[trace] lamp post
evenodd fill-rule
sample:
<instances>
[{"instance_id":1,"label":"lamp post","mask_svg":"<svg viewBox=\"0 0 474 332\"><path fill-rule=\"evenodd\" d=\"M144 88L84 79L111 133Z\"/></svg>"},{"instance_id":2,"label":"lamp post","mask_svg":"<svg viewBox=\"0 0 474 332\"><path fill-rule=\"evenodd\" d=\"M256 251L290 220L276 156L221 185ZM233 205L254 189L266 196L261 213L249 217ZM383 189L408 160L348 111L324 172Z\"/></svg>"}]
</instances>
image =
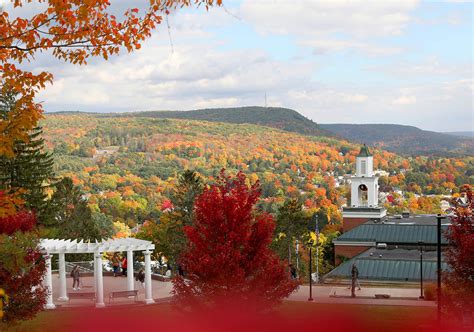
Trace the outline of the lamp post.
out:
<instances>
[{"instance_id":1,"label":"lamp post","mask_svg":"<svg viewBox=\"0 0 474 332\"><path fill-rule=\"evenodd\" d=\"M313 245L311 238L308 243L309 249L309 288L309 296L308 301L313 301L312 294L312 243Z\"/></svg>"},{"instance_id":2,"label":"lamp post","mask_svg":"<svg viewBox=\"0 0 474 332\"><path fill-rule=\"evenodd\" d=\"M299 270L299 242L298 240L294 241L296 242L295 247L296 263L296 268L298 272Z\"/></svg>"},{"instance_id":3,"label":"lamp post","mask_svg":"<svg viewBox=\"0 0 474 332\"><path fill-rule=\"evenodd\" d=\"M424 299L423 290L423 246L424 242L423 241L419 241L418 243L420 247L420 297L418 298L423 299Z\"/></svg>"},{"instance_id":4,"label":"lamp post","mask_svg":"<svg viewBox=\"0 0 474 332\"><path fill-rule=\"evenodd\" d=\"M437 316L438 326L440 325L441 321L441 271L441 221L442 219L446 219L446 216L441 216L443 215L439 214L437 216Z\"/></svg>"},{"instance_id":5,"label":"lamp post","mask_svg":"<svg viewBox=\"0 0 474 332\"><path fill-rule=\"evenodd\" d=\"M318 217L316 212L308 223L308 228L309 236L310 238L308 242L309 250L309 281L310 285L309 286L309 296L308 301L313 301L312 294L312 281L313 283L312 276L312 248L313 242L311 238L311 233L314 229L315 233L317 230Z\"/></svg>"}]
</instances>

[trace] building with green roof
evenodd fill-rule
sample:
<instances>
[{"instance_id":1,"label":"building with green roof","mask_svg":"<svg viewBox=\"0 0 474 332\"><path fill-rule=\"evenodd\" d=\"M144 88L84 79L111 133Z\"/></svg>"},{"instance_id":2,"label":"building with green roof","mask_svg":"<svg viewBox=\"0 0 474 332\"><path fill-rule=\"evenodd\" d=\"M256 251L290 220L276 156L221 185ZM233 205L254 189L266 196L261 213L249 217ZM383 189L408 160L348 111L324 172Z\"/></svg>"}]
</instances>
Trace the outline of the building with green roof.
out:
<instances>
[{"instance_id":1,"label":"building with green roof","mask_svg":"<svg viewBox=\"0 0 474 332\"><path fill-rule=\"evenodd\" d=\"M385 249L371 248L343 263L334 269L323 277L324 282L332 282L351 279L351 273L353 264L355 264L359 272L359 281L364 281L373 283L380 282L384 283L391 282L419 282L420 278L420 251L417 249ZM436 251L428 251L423 253L423 279L426 281L432 281L436 280L436 272L437 264ZM441 268L445 270L448 268L447 264L443 262Z\"/></svg>"}]
</instances>

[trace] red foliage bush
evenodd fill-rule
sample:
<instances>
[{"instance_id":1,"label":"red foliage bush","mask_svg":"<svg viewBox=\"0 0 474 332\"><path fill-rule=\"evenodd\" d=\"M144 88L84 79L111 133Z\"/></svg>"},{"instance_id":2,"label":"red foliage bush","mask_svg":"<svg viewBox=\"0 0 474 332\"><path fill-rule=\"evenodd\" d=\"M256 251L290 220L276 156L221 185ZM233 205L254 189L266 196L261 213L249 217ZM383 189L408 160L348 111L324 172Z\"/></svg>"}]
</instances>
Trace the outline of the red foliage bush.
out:
<instances>
[{"instance_id":1,"label":"red foliage bush","mask_svg":"<svg viewBox=\"0 0 474 332\"><path fill-rule=\"evenodd\" d=\"M38 247L38 236L32 231L36 224L36 218L34 214L30 212L23 211L12 216L0 218L0 288L4 289L9 298L9 302L5 309L4 321L9 324L21 320L25 320L33 318L37 312L43 309L45 302L47 290L42 284L43 277L46 269L45 260L42 253ZM0 330L3 329L0 322Z\"/></svg>"},{"instance_id":2,"label":"red foliage bush","mask_svg":"<svg viewBox=\"0 0 474 332\"><path fill-rule=\"evenodd\" d=\"M0 219L0 234L4 234L11 235L17 231L26 232L31 230L35 227L36 223L36 217L33 212L25 211L21 211L17 213L17 214L1 218Z\"/></svg>"},{"instance_id":3,"label":"red foliage bush","mask_svg":"<svg viewBox=\"0 0 474 332\"><path fill-rule=\"evenodd\" d=\"M474 218L473 214L474 208L474 202L471 187L467 185L462 188L463 197L455 202L454 216L451 219L451 224L446 234L448 240L450 245L446 251L446 260L450 267L450 270L444 274L447 290L442 298L445 308L452 310L471 310L474 306L474 226Z\"/></svg>"},{"instance_id":4,"label":"red foliage bush","mask_svg":"<svg viewBox=\"0 0 474 332\"><path fill-rule=\"evenodd\" d=\"M259 182L251 186L246 186L246 176L240 171L233 180L222 171L217 183L207 189L196 199L194 224L185 228L188 244L187 249L179 260L186 273L186 279L178 276L173 281L175 294L178 302L186 307L196 308L209 306L214 308L221 304L232 305L244 304L246 308L266 308L279 302L290 294L298 284L291 280L285 264L269 249L275 224L270 215L255 211L254 207L260 195Z\"/></svg>"}]
</instances>

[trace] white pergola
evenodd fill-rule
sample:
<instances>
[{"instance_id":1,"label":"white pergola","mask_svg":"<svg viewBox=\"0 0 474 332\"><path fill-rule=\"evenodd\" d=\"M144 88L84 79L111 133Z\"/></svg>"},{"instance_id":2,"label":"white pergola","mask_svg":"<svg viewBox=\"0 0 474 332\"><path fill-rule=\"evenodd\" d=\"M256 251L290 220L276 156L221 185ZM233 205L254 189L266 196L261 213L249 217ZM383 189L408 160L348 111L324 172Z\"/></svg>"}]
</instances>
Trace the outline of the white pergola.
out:
<instances>
[{"instance_id":1,"label":"white pergola","mask_svg":"<svg viewBox=\"0 0 474 332\"><path fill-rule=\"evenodd\" d=\"M96 296L96 307L104 307L103 281L102 266L102 255L106 252L127 252L127 290L134 290L133 251L143 251L145 259L145 303L150 304L155 302L152 297L151 260L150 256L155 247L153 242L134 238L105 239L100 242L90 243L74 240L50 239L41 239L40 246L46 253L46 272L45 283L49 290L47 300L46 309L54 309L55 305L53 301L51 261L51 255L58 254L59 258L59 267L60 293L57 301L68 301L66 277L66 269L65 254L94 253L94 281Z\"/></svg>"}]
</instances>

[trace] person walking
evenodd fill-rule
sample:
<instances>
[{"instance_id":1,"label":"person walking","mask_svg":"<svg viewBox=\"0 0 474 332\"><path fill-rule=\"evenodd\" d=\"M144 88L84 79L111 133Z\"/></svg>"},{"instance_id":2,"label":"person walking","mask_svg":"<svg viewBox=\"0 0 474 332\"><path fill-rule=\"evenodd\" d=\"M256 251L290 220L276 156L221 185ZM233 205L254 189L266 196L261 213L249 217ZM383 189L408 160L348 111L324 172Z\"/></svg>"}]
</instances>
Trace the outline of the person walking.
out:
<instances>
[{"instance_id":1,"label":"person walking","mask_svg":"<svg viewBox=\"0 0 474 332\"><path fill-rule=\"evenodd\" d=\"M82 289L78 286L80 286L80 273L79 268L76 264L71 271L71 276L73 280L73 290L79 290Z\"/></svg>"},{"instance_id":2,"label":"person walking","mask_svg":"<svg viewBox=\"0 0 474 332\"><path fill-rule=\"evenodd\" d=\"M120 267L120 260L118 254L119 253L114 253L112 260L113 268L113 272L115 278L118 275Z\"/></svg>"},{"instance_id":3,"label":"person walking","mask_svg":"<svg viewBox=\"0 0 474 332\"><path fill-rule=\"evenodd\" d=\"M143 290L145 288L144 284L145 280L145 275L144 270L142 267L138 272L135 278L140 284L140 285Z\"/></svg>"},{"instance_id":4,"label":"person walking","mask_svg":"<svg viewBox=\"0 0 474 332\"><path fill-rule=\"evenodd\" d=\"M171 278L172 274L172 269L170 264L168 262L167 264L167 270L165 274L165 275L167 278Z\"/></svg>"},{"instance_id":5,"label":"person walking","mask_svg":"<svg viewBox=\"0 0 474 332\"><path fill-rule=\"evenodd\" d=\"M123 276L127 276L127 258L125 257L124 256L121 262L122 268L122 274Z\"/></svg>"},{"instance_id":6,"label":"person walking","mask_svg":"<svg viewBox=\"0 0 474 332\"><path fill-rule=\"evenodd\" d=\"M355 263L352 265L351 276L351 297L355 298L355 293L356 283L358 286L358 290L361 290L359 281L358 280L359 272Z\"/></svg>"},{"instance_id":7,"label":"person walking","mask_svg":"<svg viewBox=\"0 0 474 332\"><path fill-rule=\"evenodd\" d=\"M356 265L357 264L353 264L352 268L354 272L355 276L355 284L358 288L359 292L361 289L359 279L359 271Z\"/></svg>"}]
</instances>

